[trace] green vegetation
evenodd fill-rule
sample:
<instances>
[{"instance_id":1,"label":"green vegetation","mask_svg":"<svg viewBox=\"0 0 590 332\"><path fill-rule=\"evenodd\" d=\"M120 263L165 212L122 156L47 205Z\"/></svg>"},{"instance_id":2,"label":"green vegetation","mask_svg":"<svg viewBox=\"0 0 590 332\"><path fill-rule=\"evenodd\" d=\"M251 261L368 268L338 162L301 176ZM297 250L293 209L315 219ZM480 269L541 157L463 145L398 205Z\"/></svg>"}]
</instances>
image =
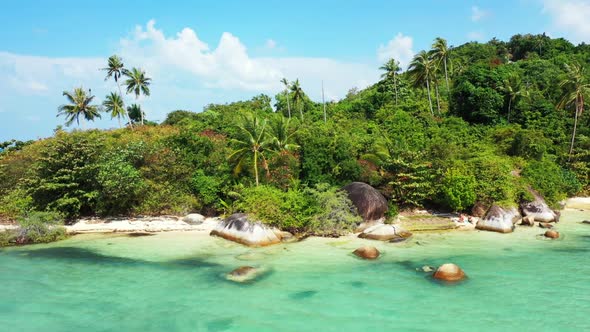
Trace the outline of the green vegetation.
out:
<instances>
[{"instance_id":1,"label":"green vegetation","mask_svg":"<svg viewBox=\"0 0 590 332\"><path fill-rule=\"evenodd\" d=\"M0 232L0 247L12 245L20 245L36 243L47 243L65 239L67 235L64 227L62 227L63 221L59 214L46 212L35 212L25 216L18 218L18 226L16 229Z\"/></svg>"},{"instance_id":2,"label":"green vegetation","mask_svg":"<svg viewBox=\"0 0 590 332\"><path fill-rule=\"evenodd\" d=\"M348 230L358 221L351 212L350 202L337 189L352 181L364 181L379 189L388 199L394 212L407 207L432 207L454 211L469 210L475 203L512 205L530 197L526 189L530 186L540 192L552 206L567 196L590 192L590 114L584 110L589 91L590 73L580 64L589 63L590 49L585 45L575 46L565 40L539 35L518 35L505 42L494 39L485 44L469 43L451 49L440 37L434 41L433 50L418 52L408 71L402 72L395 58L384 63L382 80L363 90L352 88L343 100L325 104L313 101L306 95L299 81L281 80L284 89L272 99L265 95L225 105L208 105L200 114L182 110L173 111L161 125L146 122L140 105L126 105L122 93L109 95L103 105L111 117L127 118L129 127L110 131L57 131L53 137L35 142L7 142L0 145L0 217L13 219L38 211L60 213L68 220L88 215L187 213L194 210L208 215L244 211L268 223L290 231L334 236ZM140 69L126 70L120 57L109 58L107 79L113 77L118 86L123 75L127 93L149 96L151 79ZM68 124L99 115L91 94L81 89L65 94L71 104L59 107Z\"/></svg>"}]
</instances>

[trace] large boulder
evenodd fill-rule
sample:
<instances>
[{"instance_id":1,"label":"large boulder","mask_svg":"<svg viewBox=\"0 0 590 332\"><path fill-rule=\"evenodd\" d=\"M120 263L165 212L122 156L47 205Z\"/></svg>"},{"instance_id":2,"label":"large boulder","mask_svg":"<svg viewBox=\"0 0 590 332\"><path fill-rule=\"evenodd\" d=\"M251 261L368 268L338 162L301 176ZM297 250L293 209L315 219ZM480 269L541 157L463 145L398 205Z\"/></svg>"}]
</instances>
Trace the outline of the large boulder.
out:
<instances>
[{"instance_id":1,"label":"large boulder","mask_svg":"<svg viewBox=\"0 0 590 332\"><path fill-rule=\"evenodd\" d=\"M446 281L459 281L465 278L465 273L460 267L455 264L447 263L440 266L436 271L433 276L436 279Z\"/></svg>"},{"instance_id":2,"label":"large boulder","mask_svg":"<svg viewBox=\"0 0 590 332\"><path fill-rule=\"evenodd\" d=\"M382 219L388 210L388 204L386 199L381 193L371 186L365 183L359 182L352 182L341 189L346 190L349 198L356 207L359 214L365 222L369 221Z\"/></svg>"},{"instance_id":3,"label":"large boulder","mask_svg":"<svg viewBox=\"0 0 590 332\"><path fill-rule=\"evenodd\" d=\"M482 218L484 217L489 206L488 206L484 203L479 201L477 202L476 202L472 208L471 213L471 215L478 218Z\"/></svg>"},{"instance_id":4,"label":"large boulder","mask_svg":"<svg viewBox=\"0 0 590 332\"><path fill-rule=\"evenodd\" d=\"M365 246L357 249L353 252L355 255L361 258L366 259L372 260L378 258L380 254L379 250L374 247L369 246Z\"/></svg>"},{"instance_id":5,"label":"large boulder","mask_svg":"<svg viewBox=\"0 0 590 332\"><path fill-rule=\"evenodd\" d=\"M202 224L205 220L206 219L203 215L195 213L191 214L188 214L181 220L188 224L194 225L198 225Z\"/></svg>"},{"instance_id":6,"label":"large boulder","mask_svg":"<svg viewBox=\"0 0 590 332\"><path fill-rule=\"evenodd\" d=\"M524 216L528 216L533 217L535 221L540 222L559 222L559 214L549 208L542 196L535 191L531 188L529 188L529 192L533 195L534 199L532 202L523 202L520 206Z\"/></svg>"},{"instance_id":7,"label":"large boulder","mask_svg":"<svg viewBox=\"0 0 590 332\"><path fill-rule=\"evenodd\" d=\"M376 240L387 241L394 239L408 238L412 234L404 230L398 225L386 224L377 224L366 229L361 233L359 234L358 238L363 238Z\"/></svg>"},{"instance_id":8,"label":"large boulder","mask_svg":"<svg viewBox=\"0 0 590 332\"><path fill-rule=\"evenodd\" d=\"M489 231L493 231L503 233L509 233L513 231L515 226L514 225L520 218L520 214L516 208L503 208L494 204L488 211L485 217L479 220L476 225L476 229Z\"/></svg>"},{"instance_id":9,"label":"large boulder","mask_svg":"<svg viewBox=\"0 0 590 332\"><path fill-rule=\"evenodd\" d=\"M255 247L266 246L282 242L272 229L258 221L251 221L246 214L238 213L239 214L234 214L222 221L211 231L210 235L219 237L245 245Z\"/></svg>"}]
</instances>

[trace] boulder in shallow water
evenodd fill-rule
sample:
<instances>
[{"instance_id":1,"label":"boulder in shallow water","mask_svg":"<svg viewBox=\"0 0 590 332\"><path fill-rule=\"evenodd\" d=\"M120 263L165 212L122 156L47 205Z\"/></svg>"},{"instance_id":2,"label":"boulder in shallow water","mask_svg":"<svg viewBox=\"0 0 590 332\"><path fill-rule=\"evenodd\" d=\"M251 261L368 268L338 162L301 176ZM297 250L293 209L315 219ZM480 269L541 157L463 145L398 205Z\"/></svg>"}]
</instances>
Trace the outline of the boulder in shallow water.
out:
<instances>
[{"instance_id":1,"label":"boulder in shallow water","mask_svg":"<svg viewBox=\"0 0 590 332\"><path fill-rule=\"evenodd\" d=\"M586 220L582 221L583 224L587 224L590 225L590 220Z\"/></svg>"},{"instance_id":2,"label":"boulder in shallow water","mask_svg":"<svg viewBox=\"0 0 590 332\"><path fill-rule=\"evenodd\" d=\"M369 221L382 219L388 210L388 203L384 196L377 190L368 184L360 182L352 182L341 189L346 190L349 198L356 207L359 214L365 222Z\"/></svg>"},{"instance_id":3,"label":"boulder in shallow water","mask_svg":"<svg viewBox=\"0 0 590 332\"><path fill-rule=\"evenodd\" d=\"M249 266L242 266L227 274L226 277L229 280L237 282L246 282L255 279L259 274L259 270L253 267Z\"/></svg>"},{"instance_id":4,"label":"boulder in shallow water","mask_svg":"<svg viewBox=\"0 0 590 332\"><path fill-rule=\"evenodd\" d=\"M485 217L479 220L476 225L476 229L489 231L493 231L503 233L511 233L514 229L514 225L520 218L520 214L516 208L503 208L497 205L493 205L488 211Z\"/></svg>"},{"instance_id":5,"label":"boulder in shallow water","mask_svg":"<svg viewBox=\"0 0 590 332\"><path fill-rule=\"evenodd\" d=\"M523 216L521 223L519 224L526 226L534 226L535 222L534 217L530 216L525 216L524 218Z\"/></svg>"},{"instance_id":6,"label":"boulder in shallow water","mask_svg":"<svg viewBox=\"0 0 590 332\"><path fill-rule=\"evenodd\" d=\"M547 230L544 234L544 235L546 238L555 239L559 238L560 236L559 232L558 232L554 230Z\"/></svg>"},{"instance_id":7,"label":"boulder in shallow water","mask_svg":"<svg viewBox=\"0 0 590 332\"><path fill-rule=\"evenodd\" d=\"M205 218L203 215L195 213L191 214L188 214L181 220L188 224L194 225L198 225L202 224L205 220Z\"/></svg>"},{"instance_id":8,"label":"boulder in shallow water","mask_svg":"<svg viewBox=\"0 0 590 332\"><path fill-rule=\"evenodd\" d=\"M379 250L374 247L370 246L366 246L356 249L353 253L360 258L372 260L378 258L380 254Z\"/></svg>"},{"instance_id":9,"label":"boulder in shallow water","mask_svg":"<svg viewBox=\"0 0 590 332\"><path fill-rule=\"evenodd\" d=\"M455 264L447 263L440 266L436 271L433 276L436 279L446 281L459 281L465 279L465 273L460 267Z\"/></svg>"},{"instance_id":10,"label":"boulder in shallow water","mask_svg":"<svg viewBox=\"0 0 590 332\"><path fill-rule=\"evenodd\" d=\"M553 224L549 223L539 223L539 227L548 229L552 229L554 227Z\"/></svg>"},{"instance_id":11,"label":"boulder in shallow water","mask_svg":"<svg viewBox=\"0 0 590 332\"><path fill-rule=\"evenodd\" d=\"M273 230L262 223L258 221L251 221L246 214L238 213L239 214L234 214L222 221L211 231L210 235L219 237L245 245L255 247L271 245L281 242L280 238L273 232Z\"/></svg>"},{"instance_id":12,"label":"boulder in shallow water","mask_svg":"<svg viewBox=\"0 0 590 332\"><path fill-rule=\"evenodd\" d=\"M520 205L522 211L524 216L528 216L533 217L535 221L542 222L559 222L559 213L557 213L551 209L549 207L541 195L531 188L529 188L529 192L533 195L534 199L532 202L525 202Z\"/></svg>"},{"instance_id":13,"label":"boulder in shallow water","mask_svg":"<svg viewBox=\"0 0 590 332\"><path fill-rule=\"evenodd\" d=\"M376 240L387 241L398 238L408 238L412 234L404 230L398 225L386 224L377 224L366 229L361 233L359 234L358 238L363 238Z\"/></svg>"}]
</instances>

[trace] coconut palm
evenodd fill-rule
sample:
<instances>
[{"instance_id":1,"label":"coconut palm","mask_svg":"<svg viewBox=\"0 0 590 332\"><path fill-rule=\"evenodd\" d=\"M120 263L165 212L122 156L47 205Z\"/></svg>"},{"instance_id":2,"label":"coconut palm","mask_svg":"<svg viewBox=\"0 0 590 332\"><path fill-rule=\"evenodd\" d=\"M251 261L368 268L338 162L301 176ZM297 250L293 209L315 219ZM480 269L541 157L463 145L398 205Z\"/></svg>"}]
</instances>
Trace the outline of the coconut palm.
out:
<instances>
[{"instance_id":1,"label":"coconut palm","mask_svg":"<svg viewBox=\"0 0 590 332\"><path fill-rule=\"evenodd\" d=\"M131 122L131 124L136 123L134 124L141 122L139 121L145 120L145 114L142 110L139 104L133 104L127 107L127 114L129 115L129 119Z\"/></svg>"},{"instance_id":2,"label":"coconut palm","mask_svg":"<svg viewBox=\"0 0 590 332\"><path fill-rule=\"evenodd\" d=\"M127 93L133 93L137 101L141 94L146 96L150 96L150 91L149 86L151 83L151 78L147 77L144 70L135 67L130 70L124 70L124 74L127 78L125 84L127 87ZM143 126L144 122L143 112L141 112L141 123Z\"/></svg>"},{"instance_id":3,"label":"coconut palm","mask_svg":"<svg viewBox=\"0 0 590 332\"><path fill-rule=\"evenodd\" d=\"M506 94L508 98L508 103L507 122L510 123L511 113L511 107L515 102L517 98L521 97L525 97L529 95L529 91L524 88L520 79L518 75L512 75L503 81L503 85L501 88Z\"/></svg>"},{"instance_id":4,"label":"coconut palm","mask_svg":"<svg viewBox=\"0 0 590 332\"><path fill-rule=\"evenodd\" d=\"M106 96L102 104L103 107L106 112L110 113L112 119L116 117L118 119L119 127L122 128L121 117L128 116L128 114L124 106L123 100L119 94L112 92Z\"/></svg>"},{"instance_id":5,"label":"coconut palm","mask_svg":"<svg viewBox=\"0 0 590 332\"><path fill-rule=\"evenodd\" d=\"M569 159L571 160L575 141L578 118L582 114L584 107L584 101L586 97L590 96L590 84L585 75L583 66L577 63L572 63L571 65L565 64L566 75L559 85L563 90L562 97L558 105L559 108L564 108L569 105L573 104L575 108L574 117L574 124L569 153Z\"/></svg>"},{"instance_id":6,"label":"coconut palm","mask_svg":"<svg viewBox=\"0 0 590 332\"><path fill-rule=\"evenodd\" d=\"M267 125L267 120L261 120L256 114L246 114L237 126L239 133L237 138L231 140L235 148L227 159L236 163L234 170L234 174L239 174L247 163L251 161L253 166L255 177L256 186L259 186L259 177L258 164L261 159L263 167L268 171L268 168L265 155L271 144L266 131Z\"/></svg>"},{"instance_id":7,"label":"coconut palm","mask_svg":"<svg viewBox=\"0 0 590 332\"><path fill-rule=\"evenodd\" d=\"M431 81L434 69L434 64L427 52L424 50L415 55L408 69L408 71L413 79L415 86L419 86L423 84L426 86L429 103L430 113L434 116L431 96L430 91L430 81Z\"/></svg>"},{"instance_id":8,"label":"coconut palm","mask_svg":"<svg viewBox=\"0 0 590 332\"><path fill-rule=\"evenodd\" d=\"M392 58L379 68L380 70L384 70L386 72L381 75L382 80L383 79L391 80L393 81L395 96L395 101L397 106L398 102L398 98L397 79L396 75L401 69L399 62Z\"/></svg>"},{"instance_id":9,"label":"coconut palm","mask_svg":"<svg viewBox=\"0 0 590 332\"><path fill-rule=\"evenodd\" d=\"M449 60L449 49L447 45L447 41L443 38L437 37L434 42L432 46L432 51L433 59L437 62L443 64L444 71L446 84L447 94L449 93L449 80L448 76L447 63Z\"/></svg>"},{"instance_id":10,"label":"coconut palm","mask_svg":"<svg viewBox=\"0 0 590 332\"><path fill-rule=\"evenodd\" d=\"M271 141L271 145L272 149L278 152L283 151L293 151L299 148L299 146L292 142L297 129L292 127L291 123L291 119L285 118L282 114L271 119L270 124L268 131L269 137Z\"/></svg>"},{"instance_id":11,"label":"coconut palm","mask_svg":"<svg viewBox=\"0 0 590 332\"><path fill-rule=\"evenodd\" d=\"M119 91L119 95L124 107L124 103L122 90L120 85L119 80L125 71L124 64L121 58L117 55L113 55L108 58L108 66L100 70L108 72L105 78L105 82L112 77L116 83ZM125 112L125 115L130 125L131 123L129 116Z\"/></svg>"},{"instance_id":12,"label":"coconut palm","mask_svg":"<svg viewBox=\"0 0 590 332\"><path fill-rule=\"evenodd\" d=\"M65 104L58 107L58 112L57 116L66 116L65 126L70 126L75 120L78 125L80 125L80 116L82 116L83 128L84 126L84 119L92 121L96 118L100 118L99 110L99 106L91 104L95 96L91 95L91 90L88 90L88 95L83 88L79 87L74 89L72 92L64 91L63 94L68 100L69 104Z\"/></svg>"},{"instance_id":13,"label":"coconut palm","mask_svg":"<svg viewBox=\"0 0 590 332\"><path fill-rule=\"evenodd\" d=\"M293 100L299 108L301 120L303 121L303 111L301 103L304 94L299 82L298 78L296 81L291 84L291 90L293 94Z\"/></svg>"},{"instance_id":14,"label":"coconut palm","mask_svg":"<svg viewBox=\"0 0 590 332\"><path fill-rule=\"evenodd\" d=\"M285 90L284 91L287 103L288 109L288 114L289 120L291 117L291 111L290 106L289 93L290 85L287 79L285 78L284 77L281 81L281 83L285 86Z\"/></svg>"}]
</instances>

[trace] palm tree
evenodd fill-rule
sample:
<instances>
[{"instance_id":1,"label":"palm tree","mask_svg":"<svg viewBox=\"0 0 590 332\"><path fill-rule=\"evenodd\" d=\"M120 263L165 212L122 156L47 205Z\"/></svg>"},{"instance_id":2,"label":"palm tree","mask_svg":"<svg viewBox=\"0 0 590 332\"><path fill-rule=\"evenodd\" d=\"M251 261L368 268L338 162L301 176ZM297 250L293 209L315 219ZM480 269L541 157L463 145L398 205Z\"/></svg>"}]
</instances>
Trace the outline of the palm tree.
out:
<instances>
[{"instance_id":1,"label":"palm tree","mask_svg":"<svg viewBox=\"0 0 590 332\"><path fill-rule=\"evenodd\" d=\"M529 92L522 85L522 83L518 75L511 75L503 81L503 85L501 89L505 92L509 102L508 104L507 121L510 124L511 111L511 107L515 102L518 97L528 96Z\"/></svg>"},{"instance_id":2,"label":"palm tree","mask_svg":"<svg viewBox=\"0 0 590 332\"><path fill-rule=\"evenodd\" d=\"M291 90L293 94L293 100L297 105L299 109L300 113L301 120L303 121L303 111L301 103L301 101L303 98L303 91L301 87L298 78L291 86Z\"/></svg>"},{"instance_id":3,"label":"palm tree","mask_svg":"<svg viewBox=\"0 0 590 332\"><path fill-rule=\"evenodd\" d=\"M432 54L435 61L443 64L444 71L446 83L447 95L449 92L449 80L448 76L447 63L449 59L449 49L447 45L447 41L443 38L437 37L434 42L432 46Z\"/></svg>"},{"instance_id":4,"label":"palm tree","mask_svg":"<svg viewBox=\"0 0 590 332\"><path fill-rule=\"evenodd\" d=\"M268 167L264 153L265 153L271 143L266 132L267 120L260 120L256 114L247 114L237 126L239 130L239 134L237 138L231 140L236 147L229 156L228 160L237 162L234 168L234 174L240 173L244 165L251 160L253 164L253 169L255 176L256 186L259 186L259 178L258 165L259 159L262 159L263 167L268 171Z\"/></svg>"},{"instance_id":5,"label":"palm tree","mask_svg":"<svg viewBox=\"0 0 590 332\"><path fill-rule=\"evenodd\" d=\"M126 70L123 72L126 77L128 77L125 83L127 87L127 93L134 93L137 100L141 94L146 96L150 96L150 91L149 86L151 83L151 78L147 77L144 70L135 67L130 70L132 71ZM141 123L143 126L144 122L143 112L141 112Z\"/></svg>"},{"instance_id":6,"label":"palm tree","mask_svg":"<svg viewBox=\"0 0 590 332\"><path fill-rule=\"evenodd\" d=\"M140 105L136 104L133 104L127 107L127 113L129 116L129 120L131 124L135 123L139 123L140 121L145 120L145 114L141 109Z\"/></svg>"},{"instance_id":7,"label":"palm tree","mask_svg":"<svg viewBox=\"0 0 590 332\"><path fill-rule=\"evenodd\" d=\"M584 101L585 97L590 96L590 84L585 75L583 66L573 62L571 65L565 64L566 76L560 83L559 85L563 90L563 94L558 106L560 108L564 108L573 103L575 107L574 120L574 124L569 153L569 159L570 161L573 151L577 127L578 117L582 114L584 107Z\"/></svg>"},{"instance_id":8,"label":"palm tree","mask_svg":"<svg viewBox=\"0 0 590 332\"><path fill-rule=\"evenodd\" d=\"M429 103L430 111L433 117L434 115L431 96L430 91L430 80L432 79L433 69L434 69L433 62L430 58L429 54L424 50L415 55L408 69L408 71L412 77L414 82L414 86L419 86L422 84L426 85Z\"/></svg>"},{"instance_id":9,"label":"palm tree","mask_svg":"<svg viewBox=\"0 0 590 332\"><path fill-rule=\"evenodd\" d=\"M118 55L113 55L108 58L108 67L100 69L107 72L105 79L105 82L112 77L116 83L119 91L119 95L124 107L123 92L122 94L121 86L119 80L125 71L124 65L122 60ZM127 117L129 124L131 124L131 121L128 115L129 114L125 114Z\"/></svg>"},{"instance_id":10,"label":"palm tree","mask_svg":"<svg viewBox=\"0 0 590 332\"><path fill-rule=\"evenodd\" d=\"M285 91L284 91L287 102L288 110L288 114L289 120L291 117L291 111L290 106L289 93L290 85L286 78L282 78L281 82L285 87Z\"/></svg>"},{"instance_id":11,"label":"palm tree","mask_svg":"<svg viewBox=\"0 0 590 332\"><path fill-rule=\"evenodd\" d=\"M401 69L399 63L399 62L392 58L379 68L380 70L384 70L386 72L381 75L382 80L383 79L390 79L392 80L394 85L395 99L396 105L398 104L398 99L397 80L396 76L397 74Z\"/></svg>"},{"instance_id":12,"label":"palm tree","mask_svg":"<svg viewBox=\"0 0 590 332\"><path fill-rule=\"evenodd\" d=\"M72 92L66 91L62 92L64 97L65 95L70 104L65 104L58 107L58 112L57 116L66 116L65 126L70 126L75 121L79 126L80 122L80 116L89 121L93 121L96 117L100 118L99 109L99 105L90 105L95 97L96 96L91 95L91 90L88 90L88 95L84 89L80 87L81 88L75 88ZM83 122L83 128L84 126L84 120Z\"/></svg>"},{"instance_id":13,"label":"palm tree","mask_svg":"<svg viewBox=\"0 0 590 332\"><path fill-rule=\"evenodd\" d=\"M292 143L293 138L297 131L297 129L291 126L291 119L285 118L282 114L271 119L269 128L268 132L271 143L271 148L276 151L293 151L299 148L298 144Z\"/></svg>"},{"instance_id":14,"label":"palm tree","mask_svg":"<svg viewBox=\"0 0 590 332\"><path fill-rule=\"evenodd\" d=\"M122 128L121 119L122 116L128 115L124 107L123 100L119 94L112 92L105 97L105 101L102 104L106 112L111 113L111 119L117 117L119 123L119 127Z\"/></svg>"}]
</instances>

